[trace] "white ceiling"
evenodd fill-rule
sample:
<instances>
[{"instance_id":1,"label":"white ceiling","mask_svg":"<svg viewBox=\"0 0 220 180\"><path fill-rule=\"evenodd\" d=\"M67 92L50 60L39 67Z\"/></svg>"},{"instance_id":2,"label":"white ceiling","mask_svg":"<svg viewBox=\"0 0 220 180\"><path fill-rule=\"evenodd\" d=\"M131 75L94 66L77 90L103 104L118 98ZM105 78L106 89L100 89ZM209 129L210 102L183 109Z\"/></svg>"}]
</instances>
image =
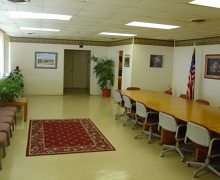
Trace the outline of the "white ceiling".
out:
<instances>
[{"instance_id":1,"label":"white ceiling","mask_svg":"<svg viewBox=\"0 0 220 180\"><path fill-rule=\"evenodd\" d=\"M126 39L126 37L110 36L99 35L100 32L111 32L136 34L138 38L177 40L190 39L206 37L215 37L220 35L220 9L187 4L191 0L32 0L26 4L13 3L6 0L0 0L0 29L2 30L11 36L20 37L52 38L59 39L87 40L96 41L112 41ZM15 11L20 11L57 14L72 15L72 17L69 21L20 19L11 19L7 14L8 10ZM169 30L162 30L150 28L133 27L124 25L132 21L137 21L158 23L182 26L180 28ZM19 30L20 26L30 27L60 29L60 32L45 32L35 31ZM206 21L201 23L191 22L191 19L202 19L206 19ZM36 34L28 34L34 32Z\"/></svg>"}]
</instances>

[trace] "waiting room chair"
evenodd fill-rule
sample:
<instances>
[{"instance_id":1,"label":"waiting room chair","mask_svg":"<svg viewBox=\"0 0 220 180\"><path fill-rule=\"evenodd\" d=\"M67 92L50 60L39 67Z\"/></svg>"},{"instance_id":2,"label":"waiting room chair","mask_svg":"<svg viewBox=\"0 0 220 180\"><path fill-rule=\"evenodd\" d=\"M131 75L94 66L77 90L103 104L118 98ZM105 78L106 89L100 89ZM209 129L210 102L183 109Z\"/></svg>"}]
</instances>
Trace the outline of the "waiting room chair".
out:
<instances>
[{"instance_id":1,"label":"waiting room chair","mask_svg":"<svg viewBox=\"0 0 220 180\"><path fill-rule=\"evenodd\" d=\"M136 107L135 122L132 128L134 129L134 126L137 124L139 124L143 126L143 129L141 133L136 135L135 138L135 139L139 137L137 136L148 135L148 143L151 143L151 137L153 136L160 137L160 135L156 133L153 132L153 127L158 125L159 118L158 117L158 112L154 111L147 107L142 103L137 101L136 103ZM149 130L146 129L149 128Z\"/></svg>"},{"instance_id":2,"label":"waiting room chair","mask_svg":"<svg viewBox=\"0 0 220 180\"><path fill-rule=\"evenodd\" d=\"M3 132L7 134L7 145L10 145L10 128L11 128L9 124L7 123L0 123L0 132Z\"/></svg>"},{"instance_id":3,"label":"waiting room chair","mask_svg":"<svg viewBox=\"0 0 220 180\"><path fill-rule=\"evenodd\" d=\"M114 102L120 106L120 107L124 107L124 103L122 94L118 91L116 90L114 90ZM119 117L125 116L125 112L123 113L116 113L115 117L116 121Z\"/></svg>"},{"instance_id":4,"label":"waiting room chair","mask_svg":"<svg viewBox=\"0 0 220 180\"><path fill-rule=\"evenodd\" d=\"M210 105L209 101L202 99L197 99L196 102L199 103L206 105Z\"/></svg>"},{"instance_id":5,"label":"waiting room chair","mask_svg":"<svg viewBox=\"0 0 220 180\"><path fill-rule=\"evenodd\" d=\"M138 87L129 87L127 88L125 89L127 90L142 90Z\"/></svg>"},{"instance_id":6,"label":"waiting room chair","mask_svg":"<svg viewBox=\"0 0 220 180\"><path fill-rule=\"evenodd\" d=\"M0 123L8 123L11 127L10 131L11 130L14 130L14 125L13 118L8 116L1 116L0 114Z\"/></svg>"},{"instance_id":7,"label":"waiting room chair","mask_svg":"<svg viewBox=\"0 0 220 180\"><path fill-rule=\"evenodd\" d=\"M16 124L16 112L9 110L5 110L0 108L0 116L12 117L15 121Z\"/></svg>"},{"instance_id":8,"label":"waiting room chair","mask_svg":"<svg viewBox=\"0 0 220 180\"><path fill-rule=\"evenodd\" d=\"M189 99L189 96L186 94L181 94L178 96L184 99Z\"/></svg>"},{"instance_id":9,"label":"waiting room chair","mask_svg":"<svg viewBox=\"0 0 220 180\"><path fill-rule=\"evenodd\" d=\"M181 158L181 161L184 161L184 156L183 151L191 152L193 151L181 147L181 141L182 141L184 145L184 141L186 130L186 125L180 123L175 117L165 113L161 112L159 114L159 118L158 131L162 131L160 130L162 129L166 131L166 136L168 136L172 138L173 140L175 137L175 145L168 145L164 144L162 145L163 149L161 153L161 157L163 157L165 152L166 153L172 151L176 151L180 154Z\"/></svg>"},{"instance_id":10,"label":"waiting room chair","mask_svg":"<svg viewBox=\"0 0 220 180\"><path fill-rule=\"evenodd\" d=\"M6 145L7 138L7 134L3 132L0 132L0 146L2 149L3 154L1 155L0 156L1 156L0 159L0 170L2 170L2 167L1 158L6 156L5 143Z\"/></svg>"},{"instance_id":11,"label":"waiting room chair","mask_svg":"<svg viewBox=\"0 0 220 180\"><path fill-rule=\"evenodd\" d=\"M220 148L219 150L220 144L220 138L213 138L212 132L208 129L207 128L193 122L188 122L187 125L187 129L185 139L185 143L187 144L190 142L192 142L197 149L198 147L198 150L203 152L203 153L207 154L205 161L206 162L198 162L190 161L186 161L187 166L194 165L202 166L200 168L195 171L194 172L193 177L197 177L197 174L203 170L205 169L209 169L210 170L220 177L220 173L211 163L211 159L215 158L220 157Z\"/></svg>"},{"instance_id":12,"label":"waiting room chair","mask_svg":"<svg viewBox=\"0 0 220 180\"><path fill-rule=\"evenodd\" d=\"M0 106L0 109L5 110L14 111L16 114L17 110L17 107L13 106Z\"/></svg>"},{"instance_id":13,"label":"waiting room chair","mask_svg":"<svg viewBox=\"0 0 220 180\"><path fill-rule=\"evenodd\" d=\"M127 118L127 121L122 124L125 125L129 123L132 123L135 119L136 105L135 101L131 101L133 100L131 99L126 95L123 95L124 106L125 110L125 114Z\"/></svg>"}]
</instances>

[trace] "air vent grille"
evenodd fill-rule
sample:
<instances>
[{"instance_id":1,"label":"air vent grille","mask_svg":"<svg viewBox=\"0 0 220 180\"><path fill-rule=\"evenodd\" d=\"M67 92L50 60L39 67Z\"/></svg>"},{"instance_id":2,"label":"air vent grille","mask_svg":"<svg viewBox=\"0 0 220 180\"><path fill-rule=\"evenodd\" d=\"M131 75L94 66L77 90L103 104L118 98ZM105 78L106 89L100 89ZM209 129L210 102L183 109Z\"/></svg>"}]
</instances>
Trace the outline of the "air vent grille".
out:
<instances>
[{"instance_id":1,"label":"air vent grille","mask_svg":"<svg viewBox=\"0 0 220 180\"><path fill-rule=\"evenodd\" d=\"M27 3L31 1L29 0L8 0L9 2L20 3Z\"/></svg>"}]
</instances>

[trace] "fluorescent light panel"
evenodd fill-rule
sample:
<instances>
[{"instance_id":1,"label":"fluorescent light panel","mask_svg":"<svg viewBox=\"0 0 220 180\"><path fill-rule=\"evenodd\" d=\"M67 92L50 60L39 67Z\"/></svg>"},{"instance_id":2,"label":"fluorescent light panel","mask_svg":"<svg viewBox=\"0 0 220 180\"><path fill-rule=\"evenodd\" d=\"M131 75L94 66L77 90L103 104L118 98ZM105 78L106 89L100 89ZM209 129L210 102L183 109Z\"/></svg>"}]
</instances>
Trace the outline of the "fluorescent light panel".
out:
<instances>
[{"instance_id":1,"label":"fluorescent light panel","mask_svg":"<svg viewBox=\"0 0 220 180\"><path fill-rule=\"evenodd\" d=\"M105 32L100 32L102 33L98 33L102 35L107 35L120 36L127 36L131 37L132 36L136 36L136 34L129 34L119 33Z\"/></svg>"},{"instance_id":2,"label":"fluorescent light panel","mask_svg":"<svg viewBox=\"0 0 220 180\"><path fill-rule=\"evenodd\" d=\"M216 8L220 8L220 1L218 0L195 0L188 3L198 5L212 7Z\"/></svg>"},{"instance_id":3,"label":"fluorescent light panel","mask_svg":"<svg viewBox=\"0 0 220 180\"><path fill-rule=\"evenodd\" d=\"M61 30L53 29L42 28L38 28L24 27L20 27L21 30L28 30L41 31L47 31L58 32Z\"/></svg>"},{"instance_id":4,"label":"fluorescent light panel","mask_svg":"<svg viewBox=\"0 0 220 180\"><path fill-rule=\"evenodd\" d=\"M135 21L131 22L125 25L131 26L144 27L152 28L165 29L172 29L180 27L180 26L169 25L163 24L150 23L146 22L140 22Z\"/></svg>"},{"instance_id":5,"label":"fluorescent light panel","mask_svg":"<svg viewBox=\"0 0 220 180\"><path fill-rule=\"evenodd\" d=\"M73 16L66 15L52 14L40 13L26 12L12 11L8 11L9 16L12 18L20 18L35 19L46 19L61 20L68 20Z\"/></svg>"}]
</instances>

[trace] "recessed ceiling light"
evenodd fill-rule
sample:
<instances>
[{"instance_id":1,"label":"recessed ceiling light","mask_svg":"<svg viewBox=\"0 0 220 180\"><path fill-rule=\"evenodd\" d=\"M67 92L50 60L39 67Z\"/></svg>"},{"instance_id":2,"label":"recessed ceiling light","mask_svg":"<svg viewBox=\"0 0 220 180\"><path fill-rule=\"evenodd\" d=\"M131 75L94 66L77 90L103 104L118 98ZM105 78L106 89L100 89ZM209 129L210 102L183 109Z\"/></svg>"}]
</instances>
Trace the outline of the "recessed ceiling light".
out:
<instances>
[{"instance_id":1,"label":"recessed ceiling light","mask_svg":"<svg viewBox=\"0 0 220 180\"><path fill-rule=\"evenodd\" d=\"M220 8L220 1L218 0L195 0L188 3L198 5L212 7L216 8Z\"/></svg>"},{"instance_id":2,"label":"recessed ceiling light","mask_svg":"<svg viewBox=\"0 0 220 180\"><path fill-rule=\"evenodd\" d=\"M132 36L136 36L136 34L129 34L119 33L105 32L100 32L102 33L98 33L102 35L107 35L120 36L127 36L131 37Z\"/></svg>"},{"instance_id":3,"label":"recessed ceiling light","mask_svg":"<svg viewBox=\"0 0 220 180\"><path fill-rule=\"evenodd\" d=\"M125 25L133 26L144 27L152 28L165 29L172 29L180 27L180 26L169 25L163 24L150 23L146 22L140 22L135 21L131 22Z\"/></svg>"},{"instance_id":4,"label":"recessed ceiling light","mask_svg":"<svg viewBox=\"0 0 220 180\"><path fill-rule=\"evenodd\" d=\"M38 13L26 12L12 11L8 11L9 16L12 18L21 18L36 19L46 19L61 20L68 20L73 16L65 15L54 14Z\"/></svg>"},{"instance_id":5,"label":"recessed ceiling light","mask_svg":"<svg viewBox=\"0 0 220 180\"><path fill-rule=\"evenodd\" d=\"M58 32L61 30L53 29L42 28L38 28L24 27L20 27L21 30L28 30L41 31L47 31Z\"/></svg>"}]
</instances>

